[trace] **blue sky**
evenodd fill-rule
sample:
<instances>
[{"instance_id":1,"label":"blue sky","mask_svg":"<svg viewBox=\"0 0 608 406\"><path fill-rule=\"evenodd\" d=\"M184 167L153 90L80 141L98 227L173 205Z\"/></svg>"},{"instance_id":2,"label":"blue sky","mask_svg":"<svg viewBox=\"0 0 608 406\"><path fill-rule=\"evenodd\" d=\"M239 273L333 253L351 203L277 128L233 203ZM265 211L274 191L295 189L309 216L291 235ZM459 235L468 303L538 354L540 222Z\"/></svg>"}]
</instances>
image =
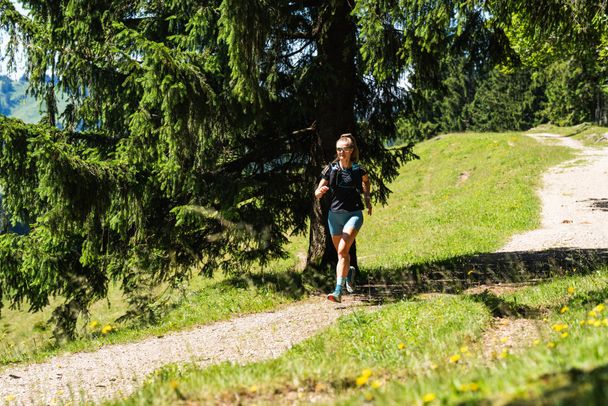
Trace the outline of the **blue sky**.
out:
<instances>
[{"instance_id":1,"label":"blue sky","mask_svg":"<svg viewBox=\"0 0 608 406\"><path fill-rule=\"evenodd\" d=\"M18 79L23 75L25 67L25 56L24 52L20 51L16 56L17 72L8 72L7 64L5 60L0 60L0 75L7 75L13 79ZM0 50L3 50L0 53L0 57L4 57L4 52L8 39L7 35L4 31L0 31ZM26 10L24 9L22 5L19 1L11 0L11 1L15 6L18 11L24 14L27 14Z\"/></svg>"}]
</instances>

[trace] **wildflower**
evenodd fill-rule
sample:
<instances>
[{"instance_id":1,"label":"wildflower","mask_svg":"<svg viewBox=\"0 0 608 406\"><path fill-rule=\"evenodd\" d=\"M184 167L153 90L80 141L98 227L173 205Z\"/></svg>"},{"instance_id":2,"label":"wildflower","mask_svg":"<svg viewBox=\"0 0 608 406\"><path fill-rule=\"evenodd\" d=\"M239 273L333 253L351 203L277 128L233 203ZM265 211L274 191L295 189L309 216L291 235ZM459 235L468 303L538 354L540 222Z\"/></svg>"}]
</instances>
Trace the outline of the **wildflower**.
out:
<instances>
[{"instance_id":1,"label":"wildflower","mask_svg":"<svg viewBox=\"0 0 608 406\"><path fill-rule=\"evenodd\" d=\"M582 320L578 323L582 326L584 326L586 324L586 320Z\"/></svg>"},{"instance_id":2,"label":"wildflower","mask_svg":"<svg viewBox=\"0 0 608 406\"><path fill-rule=\"evenodd\" d=\"M563 323L553 324L552 328L554 331L559 332L563 330L567 330L568 329L568 325Z\"/></svg>"},{"instance_id":3,"label":"wildflower","mask_svg":"<svg viewBox=\"0 0 608 406\"><path fill-rule=\"evenodd\" d=\"M598 312L596 313L600 313L605 309L605 305L603 304L598 304L598 305L594 307L593 311Z\"/></svg>"},{"instance_id":4,"label":"wildflower","mask_svg":"<svg viewBox=\"0 0 608 406\"><path fill-rule=\"evenodd\" d=\"M371 386L373 389L377 389L381 387L382 386L382 382L378 380L374 380L373 382L372 380Z\"/></svg>"},{"instance_id":5,"label":"wildflower","mask_svg":"<svg viewBox=\"0 0 608 406\"><path fill-rule=\"evenodd\" d=\"M586 321L587 325L591 326L595 325L595 324L597 320L593 318L591 318Z\"/></svg>"},{"instance_id":6,"label":"wildflower","mask_svg":"<svg viewBox=\"0 0 608 406\"><path fill-rule=\"evenodd\" d=\"M360 387L361 386L365 385L368 381L372 373L371 369L364 369L361 374L357 379L356 377L356 385Z\"/></svg>"},{"instance_id":7,"label":"wildflower","mask_svg":"<svg viewBox=\"0 0 608 406\"><path fill-rule=\"evenodd\" d=\"M174 380L170 380L169 382L169 386L174 390L176 390L177 389L179 385L178 381Z\"/></svg>"},{"instance_id":8,"label":"wildflower","mask_svg":"<svg viewBox=\"0 0 608 406\"><path fill-rule=\"evenodd\" d=\"M253 385L249 387L249 392L254 393L258 391L258 387L255 385Z\"/></svg>"},{"instance_id":9,"label":"wildflower","mask_svg":"<svg viewBox=\"0 0 608 406\"><path fill-rule=\"evenodd\" d=\"M468 346L463 346L460 348L460 352L463 354L467 354L469 353L469 349Z\"/></svg>"},{"instance_id":10,"label":"wildflower","mask_svg":"<svg viewBox=\"0 0 608 406\"><path fill-rule=\"evenodd\" d=\"M89 324L89 328L92 330L96 329L99 325L99 322L96 320L94 320Z\"/></svg>"},{"instance_id":11,"label":"wildflower","mask_svg":"<svg viewBox=\"0 0 608 406\"><path fill-rule=\"evenodd\" d=\"M368 392L367 391L364 395L364 397L366 401L370 401L373 400L374 397L372 393Z\"/></svg>"},{"instance_id":12,"label":"wildflower","mask_svg":"<svg viewBox=\"0 0 608 406\"><path fill-rule=\"evenodd\" d=\"M608 318L604 318L602 321L602 325L607 326L608 326Z\"/></svg>"},{"instance_id":13,"label":"wildflower","mask_svg":"<svg viewBox=\"0 0 608 406\"><path fill-rule=\"evenodd\" d=\"M398 348L401 350L405 349L406 346L405 345L403 342L401 342L398 344Z\"/></svg>"},{"instance_id":14,"label":"wildflower","mask_svg":"<svg viewBox=\"0 0 608 406\"><path fill-rule=\"evenodd\" d=\"M6 402L10 402L16 399L16 396L14 395L6 395L4 399Z\"/></svg>"},{"instance_id":15,"label":"wildflower","mask_svg":"<svg viewBox=\"0 0 608 406\"><path fill-rule=\"evenodd\" d=\"M551 349L556 347L556 344L554 342L550 342L547 344L547 348Z\"/></svg>"},{"instance_id":16,"label":"wildflower","mask_svg":"<svg viewBox=\"0 0 608 406\"><path fill-rule=\"evenodd\" d=\"M461 360L461 355L459 354L454 354L449 358L449 362L452 363L456 363Z\"/></svg>"},{"instance_id":17,"label":"wildflower","mask_svg":"<svg viewBox=\"0 0 608 406\"><path fill-rule=\"evenodd\" d=\"M508 340L508 338L506 337L502 337L500 340L501 343L506 343Z\"/></svg>"},{"instance_id":18,"label":"wildflower","mask_svg":"<svg viewBox=\"0 0 608 406\"><path fill-rule=\"evenodd\" d=\"M509 354L507 349L505 348L504 348L501 353L497 355L497 358L502 359L503 359L507 358Z\"/></svg>"},{"instance_id":19,"label":"wildflower","mask_svg":"<svg viewBox=\"0 0 608 406\"><path fill-rule=\"evenodd\" d=\"M104 326L101 331L102 334L105 335L109 333L113 330L113 327L110 325L108 324Z\"/></svg>"},{"instance_id":20,"label":"wildflower","mask_svg":"<svg viewBox=\"0 0 608 406\"><path fill-rule=\"evenodd\" d=\"M600 320L596 320L593 324L594 327L600 327L602 323Z\"/></svg>"},{"instance_id":21,"label":"wildflower","mask_svg":"<svg viewBox=\"0 0 608 406\"><path fill-rule=\"evenodd\" d=\"M588 312L588 316L592 318L594 318L598 315L597 314L594 310L592 310Z\"/></svg>"},{"instance_id":22,"label":"wildflower","mask_svg":"<svg viewBox=\"0 0 608 406\"><path fill-rule=\"evenodd\" d=\"M536 339L533 341L533 345L535 346L539 345L541 341L539 340L541 339Z\"/></svg>"},{"instance_id":23,"label":"wildflower","mask_svg":"<svg viewBox=\"0 0 608 406\"><path fill-rule=\"evenodd\" d=\"M563 306L560 310L560 314L562 314L566 313L569 309L569 307L567 306Z\"/></svg>"},{"instance_id":24,"label":"wildflower","mask_svg":"<svg viewBox=\"0 0 608 406\"><path fill-rule=\"evenodd\" d=\"M571 286L567 288L567 292L569 295L573 295L575 292L575 288Z\"/></svg>"},{"instance_id":25,"label":"wildflower","mask_svg":"<svg viewBox=\"0 0 608 406\"><path fill-rule=\"evenodd\" d=\"M564 338L568 337L569 333L567 332L563 332L561 335L562 338Z\"/></svg>"},{"instance_id":26,"label":"wildflower","mask_svg":"<svg viewBox=\"0 0 608 406\"><path fill-rule=\"evenodd\" d=\"M475 392L479 390L479 386L477 383L473 382L474 383L465 384L461 384L458 388L459 391L462 392Z\"/></svg>"},{"instance_id":27,"label":"wildflower","mask_svg":"<svg viewBox=\"0 0 608 406\"><path fill-rule=\"evenodd\" d=\"M436 395L433 393L428 393L424 395L422 399L424 403L429 403L435 400L436 399Z\"/></svg>"}]
</instances>

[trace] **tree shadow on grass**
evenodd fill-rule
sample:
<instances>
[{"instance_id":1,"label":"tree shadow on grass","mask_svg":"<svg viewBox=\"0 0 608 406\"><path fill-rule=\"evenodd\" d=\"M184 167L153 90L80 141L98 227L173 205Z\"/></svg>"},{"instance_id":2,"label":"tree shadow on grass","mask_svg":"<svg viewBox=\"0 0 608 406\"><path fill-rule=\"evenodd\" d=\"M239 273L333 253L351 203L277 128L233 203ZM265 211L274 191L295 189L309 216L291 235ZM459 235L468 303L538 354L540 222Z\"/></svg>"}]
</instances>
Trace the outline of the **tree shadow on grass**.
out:
<instances>
[{"instance_id":1,"label":"tree shadow on grass","mask_svg":"<svg viewBox=\"0 0 608 406\"><path fill-rule=\"evenodd\" d=\"M608 249L585 249L559 248L539 251L501 252L454 257L444 260L422 263L400 268L362 268L357 278L358 287L357 295L360 300L374 304L407 299L419 293L459 293L466 289L477 286L500 284L506 286L513 286L533 284L555 277L593 272L600 265L608 263ZM223 282L229 286L265 288L295 299L301 298L308 292L327 292L333 288L335 283L335 274L333 270L327 270L323 272L307 271L301 272L291 271L267 273L250 273L232 277ZM493 313L534 316L534 310L521 307L515 308L495 295L473 294L473 299L486 303Z\"/></svg>"},{"instance_id":2,"label":"tree shadow on grass","mask_svg":"<svg viewBox=\"0 0 608 406\"><path fill-rule=\"evenodd\" d=\"M592 272L602 265L608 263L608 249L587 249L560 248L538 251L501 252L462 256L439 261L417 264L408 267L391 269L380 268L364 270L360 276L359 283L360 294L372 302L402 300L420 293L457 293L476 286L500 284L504 286L530 285L556 277L576 274L581 275Z\"/></svg>"},{"instance_id":3,"label":"tree shadow on grass","mask_svg":"<svg viewBox=\"0 0 608 406\"><path fill-rule=\"evenodd\" d=\"M541 393L531 393L519 399L513 399L507 404L513 406L550 405L608 405L608 365L603 365L588 371L574 368L567 371L543 375L536 382L537 386L542 388ZM493 404L489 401L479 401L475 404Z\"/></svg>"}]
</instances>

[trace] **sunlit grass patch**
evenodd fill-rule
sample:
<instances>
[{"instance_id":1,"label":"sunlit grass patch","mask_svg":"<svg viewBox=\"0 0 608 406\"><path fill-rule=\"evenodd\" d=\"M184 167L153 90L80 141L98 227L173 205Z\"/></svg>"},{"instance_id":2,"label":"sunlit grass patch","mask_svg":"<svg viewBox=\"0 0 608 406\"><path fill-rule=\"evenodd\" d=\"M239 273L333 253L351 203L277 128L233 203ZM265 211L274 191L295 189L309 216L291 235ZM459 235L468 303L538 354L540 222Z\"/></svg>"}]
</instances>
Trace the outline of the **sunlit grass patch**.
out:
<instances>
[{"instance_id":1,"label":"sunlit grass patch","mask_svg":"<svg viewBox=\"0 0 608 406\"><path fill-rule=\"evenodd\" d=\"M479 252L492 252L503 244L515 233L535 228L540 222L540 204L535 191L540 184L541 175L547 168L574 156L570 149L562 147L549 147L519 133L480 134L465 133L444 135L420 144L414 149L421 159L409 163L402 168L400 175L390 186L393 191L387 207L376 207L372 217L367 218L358 238L358 251L363 269L376 269L380 272L410 265L438 261Z\"/></svg>"}]
</instances>

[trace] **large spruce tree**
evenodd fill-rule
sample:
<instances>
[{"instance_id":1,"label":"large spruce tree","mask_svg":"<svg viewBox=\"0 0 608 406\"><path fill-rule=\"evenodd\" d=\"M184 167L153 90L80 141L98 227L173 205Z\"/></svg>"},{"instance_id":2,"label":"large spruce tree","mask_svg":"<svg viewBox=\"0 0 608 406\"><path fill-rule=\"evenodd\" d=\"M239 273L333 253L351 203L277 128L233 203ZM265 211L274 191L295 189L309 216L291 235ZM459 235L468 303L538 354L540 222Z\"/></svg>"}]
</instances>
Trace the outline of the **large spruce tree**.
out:
<instances>
[{"instance_id":1,"label":"large spruce tree","mask_svg":"<svg viewBox=\"0 0 608 406\"><path fill-rule=\"evenodd\" d=\"M374 185L373 198L384 203L390 193L385 184L397 175L400 164L411 157L410 148L386 149L384 143L394 137L394 118L399 109L399 68L388 74L372 76L373 58L361 58L361 18L366 14L347 1L145 1L22 1L29 15L17 13L10 0L1 0L0 25L12 35L8 55L19 41L28 53L27 72L32 92L44 100L44 123L29 126L15 120L0 118L0 184L5 194L2 206L13 219L33 225L26 237L11 233L0 235L0 297L16 306L26 301L34 312L48 304L51 296L62 296L66 301L54 311L56 337L73 336L76 319L96 300L105 296L110 281L119 281L131 303L133 316L154 318L150 304L152 287L165 281L178 286L195 270L209 274L216 270L242 271L254 261L263 262L282 255L287 233L310 231L309 267L320 269L332 261L323 219L328 207L313 200L313 190L321 170L334 156L335 139L343 132L354 132ZM386 67L390 66L395 48L396 38L387 44ZM56 100L58 91L67 97L67 108L58 112Z\"/></svg>"}]
</instances>

